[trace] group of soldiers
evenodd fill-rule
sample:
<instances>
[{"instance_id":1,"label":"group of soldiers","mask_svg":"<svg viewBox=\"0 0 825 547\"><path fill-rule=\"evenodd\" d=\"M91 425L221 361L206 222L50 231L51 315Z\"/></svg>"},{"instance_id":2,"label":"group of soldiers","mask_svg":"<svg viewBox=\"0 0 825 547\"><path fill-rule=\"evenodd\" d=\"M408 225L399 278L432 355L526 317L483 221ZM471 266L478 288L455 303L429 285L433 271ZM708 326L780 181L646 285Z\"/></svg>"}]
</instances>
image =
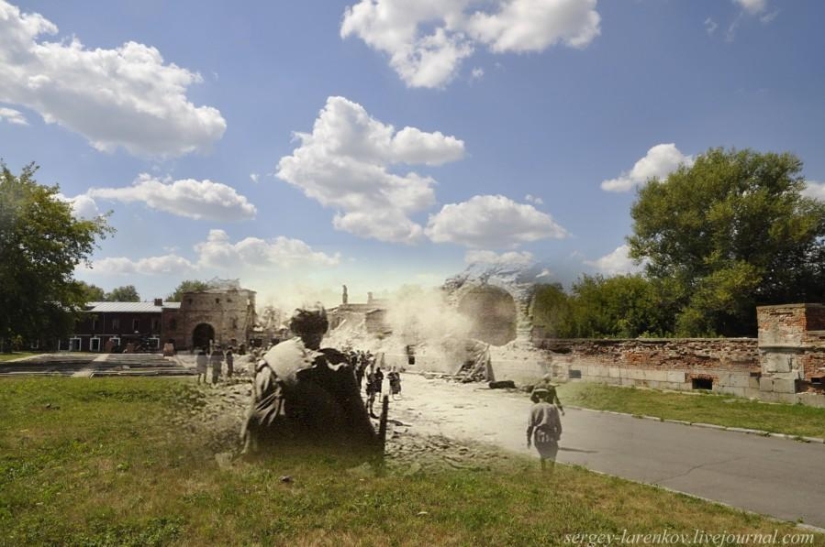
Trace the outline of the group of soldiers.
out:
<instances>
[{"instance_id":1,"label":"group of soldiers","mask_svg":"<svg viewBox=\"0 0 825 547\"><path fill-rule=\"evenodd\" d=\"M367 398L366 407L371 417L378 418L374 412L374 402L383 392L383 383L385 376L381 366L384 362L384 353L374 354L370 351L348 350L347 354L354 371L360 391L366 378L365 394ZM394 368L387 373L386 377L389 382L391 395L395 398L401 393L401 375Z\"/></svg>"},{"instance_id":2,"label":"group of soldiers","mask_svg":"<svg viewBox=\"0 0 825 547\"><path fill-rule=\"evenodd\" d=\"M379 365L383 363L383 354L349 350L345 353L333 348L322 348L321 343L329 325L325 310L320 307L313 309L298 309L292 318L289 327L296 337L274 346L255 364L252 402L241 433L245 453L292 447L320 447L355 451L367 456L382 456L384 448L381 430L377 433L369 417L375 417L372 406L376 394L382 392L383 373ZM537 447L543 470L547 461L554 463L562 430L559 413L565 414L554 385L547 376L532 389L531 398L533 404L528 421L526 445ZM400 393L400 375L394 370L389 373L392 394ZM367 405L361 399L361 384L366 376Z\"/></svg>"},{"instance_id":3,"label":"group of soldiers","mask_svg":"<svg viewBox=\"0 0 825 547\"><path fill-rule=\"evenodd\" d=\"M220 345L214 347L210 354L204 347L200 349L196 357L196 369L198 377L198 385L202 381L207 384L207 375L208 369L211 364L212 374L212 384L217 384L220 378L224 362L226 363L226 374L227 378L231 378L234 373L234 355L232 347L227 348L225 353Z\"/></svg>"}]
</instances>

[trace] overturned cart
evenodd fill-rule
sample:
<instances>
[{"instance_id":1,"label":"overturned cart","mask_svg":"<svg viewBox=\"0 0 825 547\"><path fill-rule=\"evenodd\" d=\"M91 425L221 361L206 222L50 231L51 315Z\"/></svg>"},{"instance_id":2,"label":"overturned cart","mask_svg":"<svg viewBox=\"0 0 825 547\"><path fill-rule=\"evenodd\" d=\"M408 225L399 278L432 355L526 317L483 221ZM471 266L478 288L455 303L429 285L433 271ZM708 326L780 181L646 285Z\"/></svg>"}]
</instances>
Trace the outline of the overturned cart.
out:
<instances>
[{"instance_id":1,"label":"overturned cart","mask_svg":"<svg viewBox=\"0 0 825 547\"><path fill-rule=\"evenodd\" d=\"M383 410L379 432L375 431L364 405L351 363L344 354L334 348L307 349L299 339L295 338L273 347L256 366L252 402L241 434L245 453L260 453L275 450L314 448L328 449L338 453L342 451L370 457L382 457L384 449L384 433L386 426L386 403Z\"/></svg>"}]
</instances>

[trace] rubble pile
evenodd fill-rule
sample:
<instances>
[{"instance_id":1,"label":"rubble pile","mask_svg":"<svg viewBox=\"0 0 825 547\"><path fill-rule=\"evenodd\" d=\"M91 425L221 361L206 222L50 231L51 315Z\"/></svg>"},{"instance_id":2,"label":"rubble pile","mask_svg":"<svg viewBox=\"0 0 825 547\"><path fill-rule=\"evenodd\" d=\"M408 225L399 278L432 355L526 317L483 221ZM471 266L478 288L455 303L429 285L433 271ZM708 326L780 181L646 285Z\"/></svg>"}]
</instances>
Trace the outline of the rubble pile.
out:
<instances>
[{"instance_id":1,"label":"rubble pile","mask_svg":"<svg viewBox=\"0 0 825 547\"><path fill-rule=\"evenodd\" d=\"M216 455L216 461L225 465L239 457L241 447L239 433L247 413L252 394L249 378L234 378L220 383L216 386L191 384L187 386L177 414L169 418L185 434L194 435ZM385 451L387 470L407 475L449 469L486 469L509 458L494 449L467 441L457 441L438 435L423 435L415 433L413 424L393 419L392 403L390 403L390 417L388 421ZM374 427L378 430L378 421L374 420Z\"/></svg>"}]
</instances>

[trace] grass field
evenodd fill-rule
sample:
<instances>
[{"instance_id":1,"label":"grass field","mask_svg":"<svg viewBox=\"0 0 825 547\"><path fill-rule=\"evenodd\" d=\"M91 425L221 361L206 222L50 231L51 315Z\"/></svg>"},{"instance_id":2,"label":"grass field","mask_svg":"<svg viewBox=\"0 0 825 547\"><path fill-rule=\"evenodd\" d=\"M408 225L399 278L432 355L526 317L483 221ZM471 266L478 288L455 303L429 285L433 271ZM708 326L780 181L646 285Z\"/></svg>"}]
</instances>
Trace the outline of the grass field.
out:
<instances>
[{"instance_id":1,"label":"grass field","mask_svg":"<svg viewBox=\"0 0 825 547\"><path fill-rule=\"evenodd\" d=\"M558 392L562 405L572 405L599 410L605 410L670 419L762 430L792 435L825 438L825 409L789 404L767 404L739 397L702 393L685 394L578 382L565 384L559 387Z\"/></svg>"},{"instance_id":2,"label":"grass field","mask_svg":"<svg viewBox=\"0 0 825 547\"><path fill-rule=\"evenodd\" d=\"M487 469L420 472L390 466L381 474L336 457L287 454L254 462L237 461L221 465L198 432L211 424L194 424L187 432L171 427L170 415L183 415L202 404L203 394L181 380L132 378L80 379L52 378L0 379L0 544L5 545L389 545L564 545L566 534L618 534L694 533L799 534L792 526L670 492L588 472L580 468L559 466L551 477L539 471L537 461L510 456ZM817 536L814 544L825 545L825 536Z\"/></svg>"}]
</instances>

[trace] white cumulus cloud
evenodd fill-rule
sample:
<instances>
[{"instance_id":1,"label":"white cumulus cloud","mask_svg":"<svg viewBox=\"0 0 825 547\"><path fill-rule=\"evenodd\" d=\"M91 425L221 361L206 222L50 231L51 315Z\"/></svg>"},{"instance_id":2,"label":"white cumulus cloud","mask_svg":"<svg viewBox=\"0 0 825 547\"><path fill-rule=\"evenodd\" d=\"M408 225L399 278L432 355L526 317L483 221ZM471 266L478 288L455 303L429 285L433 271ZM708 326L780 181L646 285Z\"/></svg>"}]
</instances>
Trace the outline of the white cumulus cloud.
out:
<instances>
[{"instance_id":1,"label":"white cumulus cloud","mask_svg":"<svg viewBox=\"0 0 825 547\"><path fill-rule=\"evenodd\" d=\"M498 53L507 52L538 52L558 43L577 48L587 46L600 32L600 17L595 10L596 0L506 0L497 2L498 11L491 13L477 11L468 19L467 28L472 36L489 47L491 51Z\"/></svg>"},{"instance_id":2,"label":"white cumulus cloud","mask_svg":"<svg viewBox=\"0 0 825 547\"><path fill-rule=\"evenodd\" d=\"M94 261L92 266L91 273L103 275L184 275L197 271L196 265L181 257L171 254L161 256L151 257L135 260L124 257L111 257Z\"/></svg>"},{"instance_id":3,"label":"white cumulus cloud","mask_svg":"<svg viewBox=\"0 0 825 547\"><path fill-rule=\"evenodd\" d=\"M483 264L514 266L525 266L533 263L534 257L532 253L524 251L525 252L510 251L512 252L496 253L495 251L483 250L468 250L465 254L465 263L470 264L474 264L478 263Z\"/></svg>"},{"instance_id":4,"label":"white cumulus cloud","mask_svg":"<svg viewBox=\"0 0 825 547\"><path fill-rule=\"evenodd\" d=\"M528 202L533 203L537 205L541 205L544 203L542 198L534 196L530 194L525 195L525 200Z\"/></svg>"},{"instance_id":5,"label":"white cumulus cloud","mask_svg":"<svg viewBox=\"0 0 825 547\"><path fill-rule=\"evenodd\" d=\"M189 218L220 221L231 221L248 220L254 218L257 211L254 205L230 186L208 180L199 181L190 179L172 181L160 180L149 174L143 173L138 176L132 186L119 188L92 188L85 194L92 198L114 200L127 203L134 202L143 202L150 208Z\"/></svg>"},{"instance_id":6,"label":"white cumulus cloud","mask_svg":"<svg viewBox=\"0 0 825 547\"><path fill-rule=\"evenodd\" d=\"M604 191L613 192L626 192L637 186L644 184L647 180L653 177L664 178L669 174L674 171L682 164L689 166L693 164L693 157L682 154L673 143L668 144L658 144L649 149L646 155L637 161L629 172L622 173L618 178L606 180L601 183L601 187Z\"/></svg>"},{"instance_id":7,"label":"white cumulus cloud","mask_svg":"<svg viewBox=\"0 0 825 547\"><path fill-rule=\"evenodd\" d=\"M642 272L643 268L642 264L637 265L629 256L630 247L626 244L620 246L610 253L594 261L584 260L585 264L594 268L601 273L608 275L617 275Z\"/></svg>"},{"instance_id":8,"label":"white cumulus cloud","mask_svg":"<svg viewBox=\"0 0 825 547\"><path fill-rule=\"evenodd\" d=\"M439 88L444 86L454 78L463 60L473 54L476 48L485 47L494 53L517 52L540 52L558 43L577 48L586 47L600 32L600 17L596 10L596 0L434 0L420 1L396 0L363 0L346 9L340 31L342 38L357 36L372 48L389 56L390 65L409 87Z\"/></svg>"},{"instance_id":9,"label":"white cumulus cloud","mask_svg":"<svg viewBox=\"0 0 825 547\"><path fill-rule=\"evenodd\" d=\"M18 125L28 125L28 122L23 114L17 110L9 108L0 107L0 121L5 121L11 124Z\"/></svg>"},{"instance_id":10,"label":"white cumulus cloud","mask_svg":"<svg viewBox=\"0 0 825 547\"><path fill-rule=\"evenodd\" d=\"M27 107L39 113L47 123L55 123L84 136L96 150L111 152L120 146L135 155L146 157L173 157L196 151L206 151L225 131L226 123L218 110L207 106L196 107L186 96L188 86L202 82L200 74L165 62L157 48L129 41L114 49L87 49L76 37L58 42L38 41L40 35L57 35L57 27L38 13L23 13L15 6L0 0L0 101Z\"/></svg>"},{"instance_id":11,"label":"white cumulus cloud","mask_svg":"<svg viewBox=\"0 0 825 547\"><path fill-rule=\"evenodd\" d=\"M99 209L95 200L87 195L83 194L71 198L60 194L56 194L56 197L62 201L69 203L72 208L72 213L76 218L85 219L92 219L101 215L101 211Z\"/></svg>"},{"instance_id":12,"label":"white cumulus cloud","mask_svg":"<svg viewBox=\"0 0 825 547\"><path fill-rule=\"evenodd\" d=\"M569 236L568 232L554 221L550 215L539 211L529 204L520 204L500 195L480 195L458 204L447 204L438 213L430 216L425 233L435 243L456 243L475 248L512 248L524 243L545 239L561 239Z\"/></svg>"},{"instance_id":13,"label":"white cumulus cloud","mask_svg":"<svg viewBox=\"0 0 825 547\"><path fill-rule=\"evenodd\" d=\"M739 5L743 9L750 14L755 15L764 12L767 8L768 3L767 0L733 0L735 4Z\"/></svg>"},{"instance_id":14,"label":"white cumulus cloud","mask_svg":"<svg viewBox=\"0 0 825 547\"><path fill-rule=\"evenodd\" d=\"M335 267L341 262L340 252L333 255L315 251L303 241L280 236L271 240L249 237L233 243L224 230L212 229L205 240L195 245L194 249L197 255L195 261L191 261L175 253L135 260L127 257L109 257L94 261L90 269L82 265L77 269L93 274L104 275L196 275L204 277L231 270L234 275L239 273L250 274L254 271L270 272L274 270L291 269L305 267Z\"/></svg>"},{"instance_id":15,"label":"white cumulus cloud","mask_svg":"<svg viewBox=\"0 0 825 547\"><path fill-rule=\"evenodd\" d=\"M820 200L825 201L825 183L821 183L813 181L806 181L806 187L802 190L802 195L812 198Z\"/></svg>"},{"instance_id":16,"label":"white cumulus cloud","mask_svg":"<svg viewBox=\"0 0 825 547\"><path fill-rule=\"evenodd\" d=\"M248 237L233 244L226 231L214 229L209 232L207 240L196 245L195 249L199 255L198 263L201 268L217 268L221 269L249 267L262 268L289 268L301 266L337 266L341 259L340 253L330 255L315 251L303 241L280 236L269 241L258 238Z\"/></svg>"},{"instance_id":17,"label":"white cumulus cloud","mask_svg":"<svg viewBox=\"0 0 825 547\"><path fill-rule=\"evenodd\" d=\"M408 126L398 130L371 117L363 107L342 97L329 97L314 124L312 133L295 133L300 145L290 156L281 157L277 170L277 177L301 189L305 195L336 211L333 223L337 229L353 233L361 237L393 242L413 242L421 236L422 228L410 219L408 215L434 205L434 179L411 172L404 174L391 173L388 168L402 164L421 164L435 166L464 157L464 142L436 131L431 133Z\"/></svg>"}]
</instances>

